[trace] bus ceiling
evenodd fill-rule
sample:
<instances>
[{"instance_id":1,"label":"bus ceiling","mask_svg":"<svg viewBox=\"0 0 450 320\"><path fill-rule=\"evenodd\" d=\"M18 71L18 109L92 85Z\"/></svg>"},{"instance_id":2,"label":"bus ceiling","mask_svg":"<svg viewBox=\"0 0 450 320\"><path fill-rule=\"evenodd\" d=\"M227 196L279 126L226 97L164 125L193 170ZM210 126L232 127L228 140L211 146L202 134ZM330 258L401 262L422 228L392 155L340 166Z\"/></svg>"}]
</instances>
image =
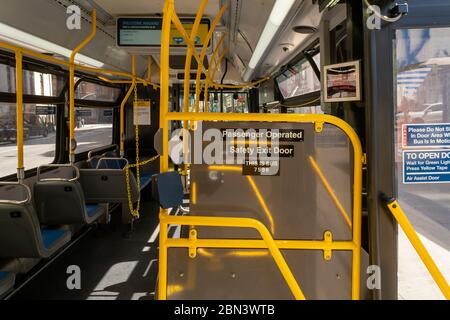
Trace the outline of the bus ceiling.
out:
<instances>
[{"instance_id":1,"label":"bus ceiling","mask_svg":"<svg viewBox=\"0 0 450 320\"><path fill-rule=\"evenodd\" d=\"M214 19L222 6L228 6L220 20L214 33L211 47L208 51L207 57L209 65L215 47L224 35L219 52L224 56L213 79L219 82L223 79L225 61L229 62L224 82L236 84L271 75L308 47L318 39L321 21L327 19L330 23L330 28L345 20L345 5L338 5L322 11L323 1L303 0L267 0L255 1L233 0L209 0L205 9L204 18ZM152 81L157 82L159 78L159 48L135 50L117 46L117 27L116 22L118 17L145 16L161 16L164 0L135 0L131 7L128 1L118 0L16 0L0 10L0 40L12 41L40 52L51 52L59 56L67 57L74 45L86 37L90 30L90 14L95 7L97 11L97 34L94 40L86 46L78 57L79 62L96 67L103 67L127 72L131 71L131 54L137 54L137 75L146 76L149 55L153 56ZM54 32L54 25L66 25L68 15L61 14L61 10L66 11L72 4L79 5L82 17L80 30L71 30L62 27L59 32ZM176 11L183 17L194 17L202 0L180 1L175 0ZM171 71L172 83L184 81L177 75L185 70L179 57L172 57L174 62ZM13 33L17 36L17 31L21 31L21 37L13 39L7 35ZM21 12L22 19L16 19L16 12ZM43 13L35 16L34 11Z\"/></svg>"}]
</instances>

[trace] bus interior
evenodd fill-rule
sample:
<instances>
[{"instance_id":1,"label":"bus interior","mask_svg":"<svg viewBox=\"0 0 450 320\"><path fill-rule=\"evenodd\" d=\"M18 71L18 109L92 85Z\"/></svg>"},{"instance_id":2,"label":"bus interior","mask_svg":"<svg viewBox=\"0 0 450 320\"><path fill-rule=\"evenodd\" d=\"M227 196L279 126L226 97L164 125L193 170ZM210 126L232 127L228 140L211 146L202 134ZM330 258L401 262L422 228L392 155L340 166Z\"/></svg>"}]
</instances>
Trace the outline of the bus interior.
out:
<instances>
[{"instance_id":1,"label":"bus interior","mask_svg":"<svg viewBox=\"0 0 450 320\"><path fill-rule=\"evenodd\" d=\"M450 29L450 2L443 0L67 0L0 0L0 257L0 298L10 300L379 300L450 299Z\"/></svg>"}]
</instances>

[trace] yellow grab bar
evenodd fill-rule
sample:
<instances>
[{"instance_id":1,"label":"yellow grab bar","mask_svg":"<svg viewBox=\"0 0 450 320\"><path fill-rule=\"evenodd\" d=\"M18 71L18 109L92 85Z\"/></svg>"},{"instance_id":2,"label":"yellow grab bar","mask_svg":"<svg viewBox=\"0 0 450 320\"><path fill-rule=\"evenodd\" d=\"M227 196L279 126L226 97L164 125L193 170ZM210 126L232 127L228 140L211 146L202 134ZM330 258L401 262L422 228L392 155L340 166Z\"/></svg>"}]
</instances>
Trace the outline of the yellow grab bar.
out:
<instances>
[{"instance_id":1,"label":"yellow grab bar","mask_svg":"<svg viewBox=\"0 0 450 320\"><path fill-rule=\"evenodd\" d=\"M253 229L259 232L267 248L271 254L291 291L294 297L298 300L305 300L305 297L292 272L286 262L280 250L268 230L262 223L257 220L248 218L234 218L212 217L191 217L187 216L181 217L176 217L162 214L160 218L162 220L167 224L178 224L195 226L218 227L249 228Z\"/></svg>"},{"instance_id":2,"label":"yellow grab bar","mask_svg":"<svg viewBox=\"0 0 450 320\"><path fill-rule=\"evenodd\" d=\"M223 5L219 12L217 14L213 21L207 36L205 40L204 41L203 47L200 56L200 61L202 61L203 62L208 46L209 43L212 38L215 29L221 18L228 6L229 5ZM201 81L201 73L202 73L200 68L197 68L196 85L196 97L195 112L199 112L200 95L201 87L200 83ZM205 73L206 79L208 76L208 72Z\"/></svg>"},{"instance_id":3,"label":"yellow grab bar","mask_svg":"<svg viewBox=\"0 0 450 320\"><path fill-rule=\"evenodd\" d=\"M75 126L75 58L78 53L82 49L94 38L96 34L97 24L97 18L96 9L93 9L92 14L92 27L91 32L87 38L85 39L73 50L69 60L69 82L70 80L69 89L70 93L69 94L70 104L69 102L70 132L70 138L69 142L70 146L69 148L70 162L72 165L75 161L75 152L76 144L74 136Z\"/></svg>"},{"instance_id":4,"label":"yellow grab bar","mask_svg":"<svg viewBox=\"0 0 450 320\"><path fill-rule=\"evenodd\" d=\"M314 170L321 181L323 185L332 199L335 205L350 228L351 230L352 224L351 219L334 191L318 164L312 156L309 156L308 158L311 165Z\"/></svg>"},{"instance_id":5,"label":"yellow grab bar","mask_svg":"<svg viewBox=\"0 0 450 320\"><path fill-rule=\"evenodd\" d=\"M408 219L397 200L391 200L387 205L390 211L393 215L400 226L405 233L409 240L412 245L431 275L443 294L446 299L450 301L450 287L445 278L439 269L417 234L414 228Z\"/></svg>"},{"instance_id":6,"label":"yellow grab bar","mask_svg":"<svg viewBox=\"0 0 450 320\"><path fill-rule=\"evenodd\" d=\"M136 86L136 83L132 82L132 83L126 95L122 101L120 108L120 157L124 157L124 149L125 129L125 121L124 117L125 109L126 104L134 90Z\"/></svg>"},{"instance_id":7,"label":"yellow grab bar","mask_svg":"<svg viewBox=\"0 0 450 320\"><path fill-rule=\"evenodd\" d=\"M23 138L23 56L21 50L17 50L15 53L16 63L16 128L17 126L16 134L16 138L18 151L17 164L17 173L18 181L21 182L24 178L24 161Z\"/></svg>"},{"instance_id":8,"label":"yellow grab bar","mask_svg":"<svg viewBox=\"0 0 450 320\"><path fill-rule=\"evenodd\" d=\"M189 106L190 84L190 71L192 59L193 49L189 46L188 46L185 65L184 89L184 111L187 112L189 111ZM208 0L202 0L201 4L197 13L192 30L191 29L190 39L193 43L197 35L199 26L205 9L208 3ZM183 124L184 129L187 129L187 120ZM198 63L198 69L200 66Z\"/></svg>"}]
</instances>

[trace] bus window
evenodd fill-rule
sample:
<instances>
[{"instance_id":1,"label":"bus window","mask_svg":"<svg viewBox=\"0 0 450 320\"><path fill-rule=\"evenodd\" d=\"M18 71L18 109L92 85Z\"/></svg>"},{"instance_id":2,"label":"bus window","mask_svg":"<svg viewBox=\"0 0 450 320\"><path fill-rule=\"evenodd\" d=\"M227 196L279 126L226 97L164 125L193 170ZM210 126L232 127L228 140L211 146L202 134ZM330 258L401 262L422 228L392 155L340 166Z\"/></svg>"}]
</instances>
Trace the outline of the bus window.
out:
<instances>
[{"instance_id":1,"label":"bus window","mask_svg":"<svg viewBox=\"0 0 450 320\"><path fill-rule=\"evenodd\" d=\"M23 70L23 91L24 95L55 97L59 96L64 86L64 78L53 74L42 73L28 70ZM15 93L16 89L16 83L15 75L16 71L14 67L8 65L0 64L0 92L9 93Z\"/></svg>"},{"instance_id":2,"label":"bus window","mask_svg":"<svg viewBox=\"0 0 450 320\"><path fill-rule=\"evenodd\" d=\"M229 113L248 113L248 94L242 92L238 93L232 92L228 92L223 94L224 104L224 112Z\"/></svg>"},{"instance_id":3,"label":"bus window","mask_svg":"<svg viewBox=\"0 0 450 320\"><path fill-rule=\"evenodd\" d=\"M44 164L52 163L55 157L56 137L56 106L48 105L24 104L24 156L26 169L32 169ZM2 164L0 167L0 177L7 176L16 173L17 159L16 132L16 105L9 103L0 103L0 161Z\"/></svg>"},{"instance_id":4,"label":"bus window","mask_svg":"<svg viewBox=\"0 0 450 320\"><path fill-rule=\"evenodd\" d=\"M398 198L402 206L433 258L441 256L436 262L443 272L448 268L443 261L450 261L449 245L450 233L450 183L446 153L449 149L448 133L450 129L450 97L449 93L450 83L450 28L418 28L396 30L396 63L395 67L396 91L396 134L395 139ZM416 299L423 296L421 289L411 290L411 283L425 284L432 281L426 274L418 271L421 266L416 264L415 254L403 231L399 230L398 242L399 288L403 299ZM440 293L432 287L425 291L427 299L440 299ZM415 156L425 160L407 161ZM434 155L429 159L427 155Z\"/></svg>"},{"instance_id":5,"label":"bus window","mask_svg":"<svg viewBox=\"0 0 450 320\"><path fill-rule=\"evenodd\" d=\"M276 79L278 85L281 93L284 99L292 98L315 92L320 91L321 87L320 82L315 73L309 62L305 60L301 60L281 75ZM316 54L313 58L317 66L320 66L320 54Z\"/></svg>"},{"instance_id":6,"label":"bus window","mask_svg":"<svg viewBox=\"0 0 450 320\"><path fill-rule=\"evenodd\" d=\"M75 138L77 142L77 146L76 153L78 154L89 151L96 148L111 145L113 141L112 139L113 133L113 108L101 108L77 107L75 114Z\"/></svg>"},{"instance_id":7,"label":"bus window","mask_svg":"<svg viewBox=\"0 0 450 320\"><path fill-rule=\"evenodd\" d=\"M79 100L97 101L106 102L116 102L121 92L122 91L118 88L111 87L107 86L103 86L92 82L82 81L78 86L75 94L75 98Z\"/></svg>"},{"instance_id":8,"label":"bus window","mask_svg":"<svg viewBox=\"0 0 450 320\"><path fill-rule=\"evenodd\" d=\"M310 107L297 107L287 108L287 113L296 114L324 114L324 113L321 108L321 106L312 106Z\"/></svg>"}]
</instances>

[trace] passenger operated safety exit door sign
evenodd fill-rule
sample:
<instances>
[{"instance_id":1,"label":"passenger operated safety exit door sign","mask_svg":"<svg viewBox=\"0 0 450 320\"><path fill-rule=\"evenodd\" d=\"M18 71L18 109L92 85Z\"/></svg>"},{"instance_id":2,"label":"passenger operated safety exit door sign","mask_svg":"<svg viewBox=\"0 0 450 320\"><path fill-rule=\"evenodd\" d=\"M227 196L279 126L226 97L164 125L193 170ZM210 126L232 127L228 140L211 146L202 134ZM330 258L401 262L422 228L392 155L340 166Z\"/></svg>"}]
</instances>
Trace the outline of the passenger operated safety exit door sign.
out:
<instances>
[{"instance_id":1,"label":"passenger operated safety exit door sign","mask_svg":"<svg viewBox=\"0 0 450 320\"><path fill-rule=\"evenodd\" d=\"M408 124L403 126L402 146L407 150L403 150L403 184L433 183L450 183L450 124Z\"/></svg>"},{"instance_id":2,"label":"passenger operated safety exit door sign","mask_svg":"<svg viewBox=\"0 0 450 320\"><path fill-rule=\"evenodd\" d=\"M135 126L138 125L142 126L143 125L151 125L151 101L149 100L139 100L134 103L133 117Z\"/></svg>"}]
</instances>

